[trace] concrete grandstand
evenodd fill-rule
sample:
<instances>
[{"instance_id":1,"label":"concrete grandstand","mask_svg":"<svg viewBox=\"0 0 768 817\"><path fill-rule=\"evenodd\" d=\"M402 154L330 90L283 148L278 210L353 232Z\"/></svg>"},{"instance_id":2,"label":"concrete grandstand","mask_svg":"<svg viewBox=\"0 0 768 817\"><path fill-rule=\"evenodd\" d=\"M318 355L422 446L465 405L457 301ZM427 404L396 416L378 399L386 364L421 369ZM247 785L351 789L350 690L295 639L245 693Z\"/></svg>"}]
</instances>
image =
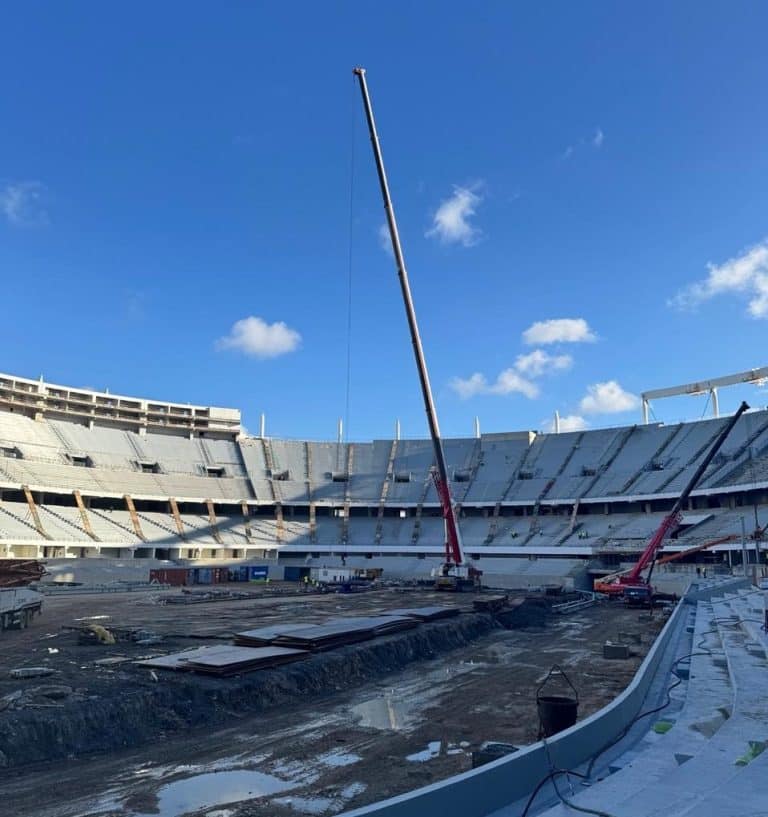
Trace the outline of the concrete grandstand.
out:
<instances>
[{"instance_id":1,"label":"concrete grandstand","mask_svg":"<svg viewBox=\"0 0 768 817\"><path fill-rule=\"evenodd\" d=\"M0 374L0 557L203 560L269 560L276 566L339 563L382 566L389 576L424 576L441 560L444 527L430 474L433 448L428 440L381 440L347 443L284 440L243 435L238 410L155 401L85 390ZM726 421L720 418L668 425L659 423L554 434L523 431L444 441L466 551L493 585L530 586L560 580L585 586L588 572L603 573L643 547ZM680 550L732 534L735 540L718 545L713 560L741 562L741 517L752 534L768 521L768 410L755 410L743 416L688 502L681 529L665 550Z\"/></svg>"}]
</instances>

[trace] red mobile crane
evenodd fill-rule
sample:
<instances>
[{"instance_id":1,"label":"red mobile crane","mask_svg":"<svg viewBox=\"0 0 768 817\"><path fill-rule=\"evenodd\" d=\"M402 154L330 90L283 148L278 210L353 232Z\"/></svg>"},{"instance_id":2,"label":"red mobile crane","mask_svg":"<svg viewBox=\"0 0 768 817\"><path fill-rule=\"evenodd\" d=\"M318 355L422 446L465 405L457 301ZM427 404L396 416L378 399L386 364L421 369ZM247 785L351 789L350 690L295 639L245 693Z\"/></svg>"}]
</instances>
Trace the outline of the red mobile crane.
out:
<instances>
[{"instance_id":1,"label":"red mobile crane","mask_svg":"<svg viewBox=\"0 0 768 817\"><path fill-rule=\"evenodd\" d=\"M649 604L652 598L653 590L651 584L651 578L658 554L666 539L677 529L681 522L681 511L684 504L714 457L721 447L741 416L750 407L743 401L739 408L723 428L668 515L664 517L659 527L649 541L635 566L630 571L613 574L595 582L595 590L614 597L622 595L627 602ZM642 572L649 567L648 576L644 579Z\"/></svg>"},{"instance_id":2,"label":"red mobile crane","mask_svg":"<svg viewBox=\"0 0 768 817\"><path fill-rule=\"evenodd\" d=\"M424 354L422 346L404 258L400 242L392 200L390 194L365 76L365 69L357 67L353 72L359 82L390 235L419 377L436 463L431 472L441 506L445 529L445 561L432 572L436 589L461 590L479 585L481 571L465 563L456 513L451 495L444 452Z\"/></svg>"}]
</instances>

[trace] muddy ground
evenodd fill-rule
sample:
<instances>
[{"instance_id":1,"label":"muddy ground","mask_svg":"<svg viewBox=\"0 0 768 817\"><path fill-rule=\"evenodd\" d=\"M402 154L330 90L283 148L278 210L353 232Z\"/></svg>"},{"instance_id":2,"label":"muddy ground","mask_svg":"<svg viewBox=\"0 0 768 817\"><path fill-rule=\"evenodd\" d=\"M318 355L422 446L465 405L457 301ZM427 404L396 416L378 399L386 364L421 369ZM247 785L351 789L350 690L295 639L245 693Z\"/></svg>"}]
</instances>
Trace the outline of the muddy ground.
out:
<instances>
[{"instance_id":1,"label":"muddy ground","mask_svg":"<svg viewBox=\"0 0 768 817\"><path fill-rule=\"evenodd\" d=\"M51 741L60 749L68 739L79 749L63 759L2 769L0 787L7 813L40 817L122 817L157 814L167 817L190 814L212 817L257 817L336 813L439 780L471 767L471 751L486 739L524 745L537 739L535 689L554 662L563 666L580 692L580 719L612 700L629 681L662 622L646 622L638 611L596 606L565 617L551 617L545 627L504 630L470 614L388 638L364 657L340 654L325 661L314 684L310 678L274 703L240 708L237 684L255 684L257 673L229 680L159 672L157 681L132 663L94 664L105 658L155 654L230 636L230 632L279 620L307 621L436 603L470 606L472 598L387 590L353 596L314 596L273 599L259 593L249 600L179 607L160 606L155 598L127 594L49 599L43 615L28 631L3 633L0 654L3 668L48 665L58 671L53 678L14 680L1 673L0 697L24 690L26 706L0 711L0 733L7 735L27 717L48 720L50 732L29 732L40 742ZM73 707L96 711L118 701L146 701L148 695L177 697L192 683L202 691L188 706L208 707L204 724L190 710L139 734L141 745L119 749L113 736L132 733L130 722L98 721L95 726L112 736L90 756L76 737L94 726L85 719L61 728ZM143 628L164 636L161 644L149 647L126 642L107 647L78 645L75 633L59 629L79 617L109 615L102 623ZM602 645L620 630L643 635L629 661L603 660ZM72 689L64 700L31 695L28 690L49 683ZM140 707L117 709L122 717L140 722L146 719ZM343 650L374 649L375 641ZM418 635L418 644L403 645L400 640ZM377 661L373 675L363 670ZM281 670L297 671L303 662Z\"/></svg>"}]
</instances>

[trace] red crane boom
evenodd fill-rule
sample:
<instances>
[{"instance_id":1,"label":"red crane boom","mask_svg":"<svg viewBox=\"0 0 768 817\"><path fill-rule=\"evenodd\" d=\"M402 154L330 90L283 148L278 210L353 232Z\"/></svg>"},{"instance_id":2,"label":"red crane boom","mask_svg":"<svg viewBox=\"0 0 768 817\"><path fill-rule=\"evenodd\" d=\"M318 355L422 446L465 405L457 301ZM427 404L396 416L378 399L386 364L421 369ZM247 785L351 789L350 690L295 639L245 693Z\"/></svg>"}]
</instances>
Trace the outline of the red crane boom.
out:
<instances>
[{"instance_id":1,"label":"red crane boom","mask_svg":"<svg viewBox=\"0 0 768 817\"><path fill-rule=\"evenodd\" d=\"M657 556L666 539L678 528L681 522L681 511L686 501L741 416L749 407L746 402L742 402L739 408L722 429L704 458L699 465L683 491L675 502L670 512L664 518L656 531L650 539L634 567L627 573L595 583L595 589L601 592L627 595L627 590L632 590L636 596L650 597L651 593L650 581ZM649 568L648 576L644 579L642 575L645 568Z\"/></svg>"},{"instance_id":2,"label":"red crane boom","mask_svg":"<svg viewBox=\"0 0 768 817\"><path fill-rule=\"evenodd\" d=\"M463 583L471 585L481 572L465 565L461 540L455 508L451 496L446 462L433 398L406 267L399 236L393 204L390 193L365 75L365 69L357 67L353 72L358 80L364 107L394 255L424 402L425 409L434 451L435 467L432 471L432 476L440 503L445 525L445 560L436 577L438 585L456 589Z\"/></svg>"}]
</instances>

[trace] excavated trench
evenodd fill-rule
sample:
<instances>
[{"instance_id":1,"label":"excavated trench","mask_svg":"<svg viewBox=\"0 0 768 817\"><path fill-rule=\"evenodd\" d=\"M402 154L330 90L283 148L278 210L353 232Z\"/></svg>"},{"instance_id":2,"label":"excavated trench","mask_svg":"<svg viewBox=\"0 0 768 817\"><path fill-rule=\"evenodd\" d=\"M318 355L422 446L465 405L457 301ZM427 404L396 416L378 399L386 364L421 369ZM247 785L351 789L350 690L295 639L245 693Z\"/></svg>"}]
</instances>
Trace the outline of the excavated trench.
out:
<instances>
[{"instance_id":1,"label":"excavated trench","mask_svg":"<svg viewBox=\"0 0 768 817\"><path fill-rule=\"evenodd\" d=\"M208 724L220 727L242 715L311 700L319 700L334 693L354 688L415 663L463 647L500 626L490 614L468 613L450 620L423 624L418 628L316 655L294 664L228 679L212 678L184 673L153 673L131 664L79 690L67 699L54 704L9 708L0 713L0 765L6 768L138 746L161 736Z\"/></svg>"}]
</instances>

